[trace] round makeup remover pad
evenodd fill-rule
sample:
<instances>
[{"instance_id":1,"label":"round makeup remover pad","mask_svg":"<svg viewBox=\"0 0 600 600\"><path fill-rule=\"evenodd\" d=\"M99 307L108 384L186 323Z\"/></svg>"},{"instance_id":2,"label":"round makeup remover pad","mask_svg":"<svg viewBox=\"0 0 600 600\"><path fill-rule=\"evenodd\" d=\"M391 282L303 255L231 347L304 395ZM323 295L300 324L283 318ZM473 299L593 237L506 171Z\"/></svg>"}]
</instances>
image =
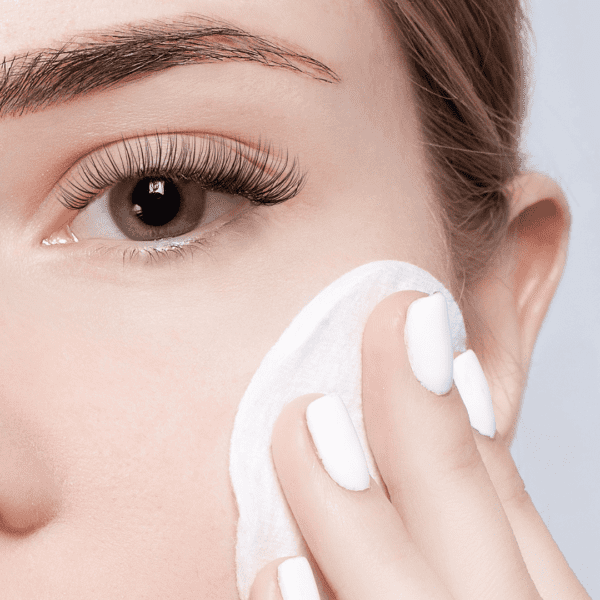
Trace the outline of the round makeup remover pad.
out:
<instances>
[{"instance_id":1,"label":"round makeup remover pad","mask_svg":"<svg viewBox=\"0 0 600 600\"><path fill-rule=\"evenodd\" d=\"M286 404L301 395L312 393L334 393L341 398L349 412L365 453L371 476L381 485L382 481L369 448L363 424L361 399L362 335L369 316L379 302L392 293L409 290L427 293L441 292L446 298L454 351L463 352L465 348L465 327L459 307L447 289L427 271L408 263L390 260L369 263L356 268L331 283L300 311L261 362L242 398L235 418L230 447L230 476L239 512L236 547L237 586L241 600L248 600L251 586L259 570L268 563L280 557L300 555L311 557L280 487L271 455L271 436L274 423Z\"/></svg>"}]
</instances>

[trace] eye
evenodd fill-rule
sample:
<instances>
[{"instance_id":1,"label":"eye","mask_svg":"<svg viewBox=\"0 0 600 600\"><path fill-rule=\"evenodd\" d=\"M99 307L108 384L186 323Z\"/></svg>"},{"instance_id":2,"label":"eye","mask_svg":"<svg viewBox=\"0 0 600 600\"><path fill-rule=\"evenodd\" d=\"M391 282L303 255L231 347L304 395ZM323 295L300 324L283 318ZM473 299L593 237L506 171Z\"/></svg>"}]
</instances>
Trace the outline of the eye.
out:
<instances>
[{"instance_id":1,"label":"eye","mask_svg":"<svg viewBox=\"0 0 600 600\"><path fill-rule=\"evenodd\" d=\"M218 232L224 220L253 206L278 204L296 196L304 186L305 174L300 173L296 158L290 165L287 155L273 152L271 146L258 145L252 148L235 139L175 134L157 135L129 140L106 147L84 159L67 174L56 192L59 202L78 213L70 222L41 242L45 245L75 243L85 239L106 239L132 242L129 249L163 249L170 245L178 248L200 241L207 232Z\"/></svg>"},{"instance_id":2,"label":"eye","mask_svg":"<svg viewBox=\"0 0 600 600\"><path fill-rule=\"evenodd\" d=\"M201 225L206 225L238 208L250 203L242 197L206 189L199 183L163 177L145 177L120 182L107 190L78 214L70 224L70 230L78 240L96 238L141 241L146 242L181 236L191 233Z\"/></svg>"}]
</instances>

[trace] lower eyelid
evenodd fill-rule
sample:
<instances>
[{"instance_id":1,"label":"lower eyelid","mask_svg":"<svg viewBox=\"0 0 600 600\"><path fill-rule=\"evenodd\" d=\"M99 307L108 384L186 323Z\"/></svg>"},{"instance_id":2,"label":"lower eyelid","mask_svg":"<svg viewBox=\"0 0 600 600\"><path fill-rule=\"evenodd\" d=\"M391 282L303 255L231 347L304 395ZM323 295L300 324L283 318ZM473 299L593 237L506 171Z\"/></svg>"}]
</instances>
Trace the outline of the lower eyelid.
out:
<instances>
[{"instance_id":1,"label":"lower eyelid","mask_svg":"<svg viewBox=\"0 0 600 600\"><path fill-rule=\"evenodd\" d=\"M143 266L154 265L163 261L170 263L174 260L191 256L198 250L205 254L209 254L214 249L231 239L227 232L239 237L247 237L254 223L263 217L258 210L263 207L250 205L236 213L234 217L216 227L206 235L185 237L185 242L173 241L177 238L161 240L162 247L148 246L138 246L128 243L125 247L121 244L107 245L102 244L88 249L89 254L105 259L114 254L122 259L123 265L126 263L131 264L143 260ZM107 260L114 260L113 256Z\"/></svg>"}]
</instances>

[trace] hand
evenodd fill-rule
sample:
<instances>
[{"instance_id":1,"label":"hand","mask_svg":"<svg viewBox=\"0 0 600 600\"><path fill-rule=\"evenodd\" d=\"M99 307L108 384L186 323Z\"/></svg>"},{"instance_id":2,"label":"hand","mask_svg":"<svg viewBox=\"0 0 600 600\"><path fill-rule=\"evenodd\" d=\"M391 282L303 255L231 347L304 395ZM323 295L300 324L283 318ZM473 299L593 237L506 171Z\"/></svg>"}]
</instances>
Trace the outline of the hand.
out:
<instances>
[{"instance_id":1,"label":"hand","mask_svg":"<svg viewBox=\"0 0 600 600\"><path fill-rule=\"evenodd\" d=\"M272 439L273 457L283 491L310 550L312 571L331 600L540 600L591 600L566 562L529 497L504 440L496 433L492 439L472 429L468 412L455 385L445 394L439 396L425 388L413 374L404 339L404 325L409 304L425 295L415 292L402 292L386 297L371 314L363 336L363 416L370 447L387 490L361 471L360 455L350 473L330 471L341 481L355 480L355 491L343 487L332 479L319 457L306 421L306 408L323 393L301 396L286 406L275 426ZM250 600L313 600L296 589L282 597L278 584L278 566L288 559L282 558L268 564L258 575L251 590ZM333 449L342 460L353 455L337 446ZM337 441L332 432L329 443Z\"/></svg>"}]
</instances>

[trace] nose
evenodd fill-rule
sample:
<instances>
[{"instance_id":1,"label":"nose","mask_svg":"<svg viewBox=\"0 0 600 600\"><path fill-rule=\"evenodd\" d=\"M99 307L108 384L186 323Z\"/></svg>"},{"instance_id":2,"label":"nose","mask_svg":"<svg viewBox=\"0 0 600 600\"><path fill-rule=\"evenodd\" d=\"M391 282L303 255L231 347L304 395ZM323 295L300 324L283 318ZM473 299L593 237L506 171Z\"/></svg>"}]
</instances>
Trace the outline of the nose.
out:
<instances>
[{"instance_id":1,"label":"nose","mask_svg":"<svg viewBox=\"0 0 600 600\"><path fill-rule=\"evenodd\" d=\"M0 422L0 534L25 535L33 532L49 523L57 514L59 503L59 485L47 457L34 441L33 437L24 424L5 422Z\"/></svg>"}]
</instances>

